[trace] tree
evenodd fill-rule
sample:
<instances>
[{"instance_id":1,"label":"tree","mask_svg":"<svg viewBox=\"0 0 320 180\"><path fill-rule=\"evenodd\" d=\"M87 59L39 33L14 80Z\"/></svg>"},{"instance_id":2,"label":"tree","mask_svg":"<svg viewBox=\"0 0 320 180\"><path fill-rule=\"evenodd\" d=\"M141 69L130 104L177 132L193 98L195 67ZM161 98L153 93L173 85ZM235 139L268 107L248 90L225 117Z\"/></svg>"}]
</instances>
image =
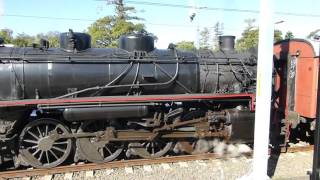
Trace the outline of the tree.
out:
<instances>
[{"instance_id":1,"label":"tree","mask_svg":"<svg viewBox=\"0 0 320 180\"><path fill-rule=\"evenodd\" d=\"M237 40L236 43L236 49L240 51L244 51L254 47L257 47L258 45L258 35L259 31L258 29L254 29L252 30L248 28L247 29L246 28L242 34L242 37Z\"/></svg>"},{"instance_id":2,"label":"tree","mask_svg":"<svg viewBox=\"0 0 320 180\"><path fill-rule=\"evenodd\" d=\"M36 35L35 40L36 38L36 42L39 42L41 38L42 39L45 39L49 41L50 48L51 47L58 47L60 46L59 41L60 32L56 31L50 31L45 34L41 33Z\"/></svg>"},{"instance_id":3,"label":"tree","mask_svg":"<svg viewBox=\"0 0 320 180\"><path fill-rule=\"evenodd\" d=\"M274 42L277 42L283 40L282 35L282 31L276 29L275 31L274 29Z\"/></svg>"},{"instance_id":4,"label":"tree","mask_svg":"<svg viewBox=\"0 0 320 180\"><path fill-rule=\"evenodd\" d=\"M208 28L205 27L200 33L200 39L199 46L200 44L200 49L209 49L210 47L209 41L210 37L210 33Z\"/></svg>"},{"instance_id":5,"label":"tree","mask_svg":"<svg viewBox=\"0 0 320 180\"><path fill-rule=\"evenodd\" d=\"M245 20L246 24L247 22L247 26L245 29L242 34L242 37L237 40L236 45L236 49L240 51L244 51L249 49L254 48L258 46L259 32L259 28L254 28L253 24L254 20L252 19ZM274 42L282 40L282 32L279 30L275 30L274 33Z\"/></svg>"},{"instance_id":6,"label":"tree","mask_svg":"<svg viewBox=\"0 0 320 180\"><path fill-rule=\"evenodd\" d=\"M140 20L142 19L135 16L128 15L131 13L135 13L135 7L129 7L124 5L123 0L115 0L110 3L116 5L115 9L116 15L114 16L108 16L101 18L96 21L88 28L88 32L92 38L92 43L93 47L116 47L118 44L118 40L121 35L131 33L135 31L143 31L145 25L141 24L135 24L129 21L133 19L136 20Z\"/></svg>"},{"instance_id":7,"label":"tree","mask_svg":"<svg viewBox=\"0 0 320 180\"><path fill-rule=\"evenodd\" d=\"M117 13L117 18L124 20L142 20L142 18L136 16L128 15L131 13L136 13L136 11L134 7L129 6L125 6L123 2L123 0L114 0L116 1L112 1L114 2L112 3L116 5L115 9L116 15Z\"/></svg>"},{"instance_id":8,"label":"tree","mask_svg":"<svg viewBox=\"0 0 320 180\"><path fill-rule=\"evenodd\" d=\"M10 29L2 29L0 32L0 37L3 38L4 42L4 44L8 44L12 42L13 38L12 33L13 35L13 31Z\"/></svg>"},{"instance_id":9,"label":"tree","mask_svg":"<svg viewBox=\"0 0 320 180\"><path fill-rule=\"evenodd\" d=\"M116 16L106 16L97 20L92 24L88 28L88 32L92 38L92 47L116 47L118 44L118 40L120 36L124 34L128 34L137 31L144 31L144 25L139 23L135 24L129 21L133 19L140 20L140 18L134 16L130 16L129 13L134 13L135 11L134 7L128 7L124 5L123 0L117 0L112 3L115 4Z\"/></svg>"},{"instance_id":10,"label":"tree","mask_svg":"<svg viewBox=\"0 0 320 180\"><path fill-rule=\"evenodd\" d=\"M35 38L31 36L24 33L20 33L12 40L12 44L14 44L16 46L20 47L24 47L31 46L32 44L35 40Z\"/></svg>"},{"instance_id":11,"label":"tree","mask_svg":"<svg viewBox=\"0 0 320 180\"><path fill-rule=\"evenodd\" d=\"M95 47L115 47L117 46L119 37L124 34L128 34L133 32L136 31L141 31L145 28L143 24L134 24L125 20L121 19L118 19L111 16L107 16L99 19L95 22L88 28L88 32L91 36L92 40L92 46Z\"/></svg>"},{"instance_id":12,"label":"tree","mask_svg":"<svg viewBox=\"0 0 320 180\"><path fill-rule=\"evenodd\" d=\"M293 39L294 37L293 33L291 31L287 31L289 32L286 32L285 37L285 39Z\"/></svg>"},{"instance_id":13,"label":"tree","mask_svg":"<svg viewBox=\"0 0 320 180\"><path fill-rule=\"evenodd\" d=\"M196 49L196 48L193 41L181 41L177 43L176 44L176 48L181 50L190 51L195 51Z\"/></svg>"},{"instance_id":14,"label":"tree","mask_svg":"<svg viewBox=\"0 0 320 180\"><path fill-rule=\"evenodd\" d=\"M218 50L219 48L219 35L220 37L223 33L223 23L221 23L217 22L214 26L214 35L213 40L214 50Z\"/></svg>"}]
</instances>

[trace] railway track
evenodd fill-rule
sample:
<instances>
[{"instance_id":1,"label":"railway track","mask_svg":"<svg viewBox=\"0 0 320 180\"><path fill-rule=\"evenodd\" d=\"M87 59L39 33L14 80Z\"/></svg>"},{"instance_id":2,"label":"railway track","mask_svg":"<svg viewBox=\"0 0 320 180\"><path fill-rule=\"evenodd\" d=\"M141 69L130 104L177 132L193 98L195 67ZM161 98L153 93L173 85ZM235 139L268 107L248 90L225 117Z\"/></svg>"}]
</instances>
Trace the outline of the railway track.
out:
<instances>
[{"instance_id":1,"label":"railway track","mask_svg":"<svg viewBox=\"0 0 320 180\"><path fill-rule=\"evenodd\" d=\"M27 177L42 176L58 174L70 173L84 171L90 171L104 169L120 168L136 166L140 166L154 164L171 163L191 161L200 160L217 159L228 158L231 156L228 154L222 156L214 153L205 153L207 154L189 155L185 155L165 157L158 158L152 159L145 159L123 160L110 162L106 163L98 164L91 163L62 166L54 168L46 169L35 169L15 170L11 170L3 172L0 172L0 179L4 179L19 178ZM286 148L282 148L280 152L293 153L307 151L312 151L314 146L310 145L308 146L298 146ZM242 153L242 155L250 157L252 155L252 151L247 153Z\"/></svg>"}]
</instances>

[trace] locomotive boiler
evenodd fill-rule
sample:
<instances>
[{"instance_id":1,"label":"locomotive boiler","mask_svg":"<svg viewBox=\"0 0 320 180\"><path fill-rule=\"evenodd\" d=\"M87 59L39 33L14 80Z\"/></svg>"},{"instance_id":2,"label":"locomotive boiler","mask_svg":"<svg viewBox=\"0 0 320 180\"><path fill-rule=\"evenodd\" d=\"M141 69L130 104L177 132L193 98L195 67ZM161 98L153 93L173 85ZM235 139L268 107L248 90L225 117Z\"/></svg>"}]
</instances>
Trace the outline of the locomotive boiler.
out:
<instances>
[{"instance_id":1,"label":"locomotive boiler","mask_svg":"<svg viewBox=\"0 0 320 180\"><path fill-rule=\"evenodd\" d=\"M40 44L25 48L0 47L0 160L0 164L7 161L14 161L16 166L24 165L42 168L47 168L59 165L72 155L75 161L107 162L115 159L123 152L127 157L136 156L147 158L159 157L178 146L179 152L190 153L208 152L211 148L208 139L217 138L251 141L253 135L254 95L256 68L256 54L249 52L238 53L234 49L234 36L220 36L220 50L216 52L207 51L195 52L178 51L172 43L167 49L161 50L154 48L154 38L145 34L132 34L120 37L119 48L91 48L89 34L77 33L70 31L60 35L60 48L49 48L48 41L42 40Z\"/></svg>"}]
</instances>

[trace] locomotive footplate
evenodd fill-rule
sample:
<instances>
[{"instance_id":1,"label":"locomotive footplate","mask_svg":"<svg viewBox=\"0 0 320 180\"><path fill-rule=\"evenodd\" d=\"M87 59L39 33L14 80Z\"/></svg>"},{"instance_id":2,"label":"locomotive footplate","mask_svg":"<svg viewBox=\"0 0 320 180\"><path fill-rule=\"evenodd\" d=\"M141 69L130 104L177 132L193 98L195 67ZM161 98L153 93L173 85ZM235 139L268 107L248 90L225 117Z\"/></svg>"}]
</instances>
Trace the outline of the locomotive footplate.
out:
<instances>
[{"instance_id":1,"label":"locomotive footplate","mask_svg":"<svg viewBox=\"0 0 320 180\"><path fill-rule=\"evenodd\" d=\"M173 101L181 102L205 100L212 100L217 102L221 102L232 101L232 102L239 101L247 102L250 106L250 110L254 112L254 106L255 94L243 93L241 94L193 94L157 95L127 96L113 96L91 97L71 98L55 99L57 98L47 99L37 99L6 101L0 101L0 107L30 106L36 106L40 109L63 108L75 105L79 106L82 105L101 105L106 104L129 103L154 102L175 102Z\"/></svg>"}]
</instances>

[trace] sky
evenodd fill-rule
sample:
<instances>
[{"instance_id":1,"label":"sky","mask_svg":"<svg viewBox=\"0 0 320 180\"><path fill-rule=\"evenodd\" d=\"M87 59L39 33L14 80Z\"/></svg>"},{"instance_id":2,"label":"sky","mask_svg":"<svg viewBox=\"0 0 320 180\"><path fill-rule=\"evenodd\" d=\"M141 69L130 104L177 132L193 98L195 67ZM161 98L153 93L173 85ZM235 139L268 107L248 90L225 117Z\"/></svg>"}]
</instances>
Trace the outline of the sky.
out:
<instances>
[{"instance_id":1,"label":"sky","mask_svg":"<svg viewBox=\"0 0 320 180\"><path fill-rule=\"evenodd\" d=\"M206 27L213 33L213 27L216 22L224 23L223 35L233 35L240 37L242 32L246 26L244 20L250 18L258 19L254 26L259 26L258 13L213 10L213 8L249 10L259 11L259 0L193 0L196 7L208 7L205 9L196 11L196 16L192 22L190 22L189 15L190 9L185 8L149 5L143 2L149 2L167 4L190 5L192 0L128 0L127 5L135 7L137 11L136 15L143 18L147 31L155 34L158 38L156 45L157 48L167 48L169 43L175 43L184 40L197 42L199 38L199 31ZM105 16L114 14L114 6L109 4L103 0L52 0L48 1L40 0L0 0L0 29L7 28L12 29L15 35L19 33L24 33L34 35L51 31L66 32L69 28L81 32L87 29L95 20ZM276 5L275 10L276 12L274 22L284 21L279 24L275 24L275 28L280 30L285 34L288 30L292 31L295 37L300 38L304 38L312 31L316 29L320 29L320 0L275 0ZM295 13L302 14L305 16L293 16L282 13ZM53 17L57 19L47 18L43 17Z\"/></svg>"}]
</instances>

